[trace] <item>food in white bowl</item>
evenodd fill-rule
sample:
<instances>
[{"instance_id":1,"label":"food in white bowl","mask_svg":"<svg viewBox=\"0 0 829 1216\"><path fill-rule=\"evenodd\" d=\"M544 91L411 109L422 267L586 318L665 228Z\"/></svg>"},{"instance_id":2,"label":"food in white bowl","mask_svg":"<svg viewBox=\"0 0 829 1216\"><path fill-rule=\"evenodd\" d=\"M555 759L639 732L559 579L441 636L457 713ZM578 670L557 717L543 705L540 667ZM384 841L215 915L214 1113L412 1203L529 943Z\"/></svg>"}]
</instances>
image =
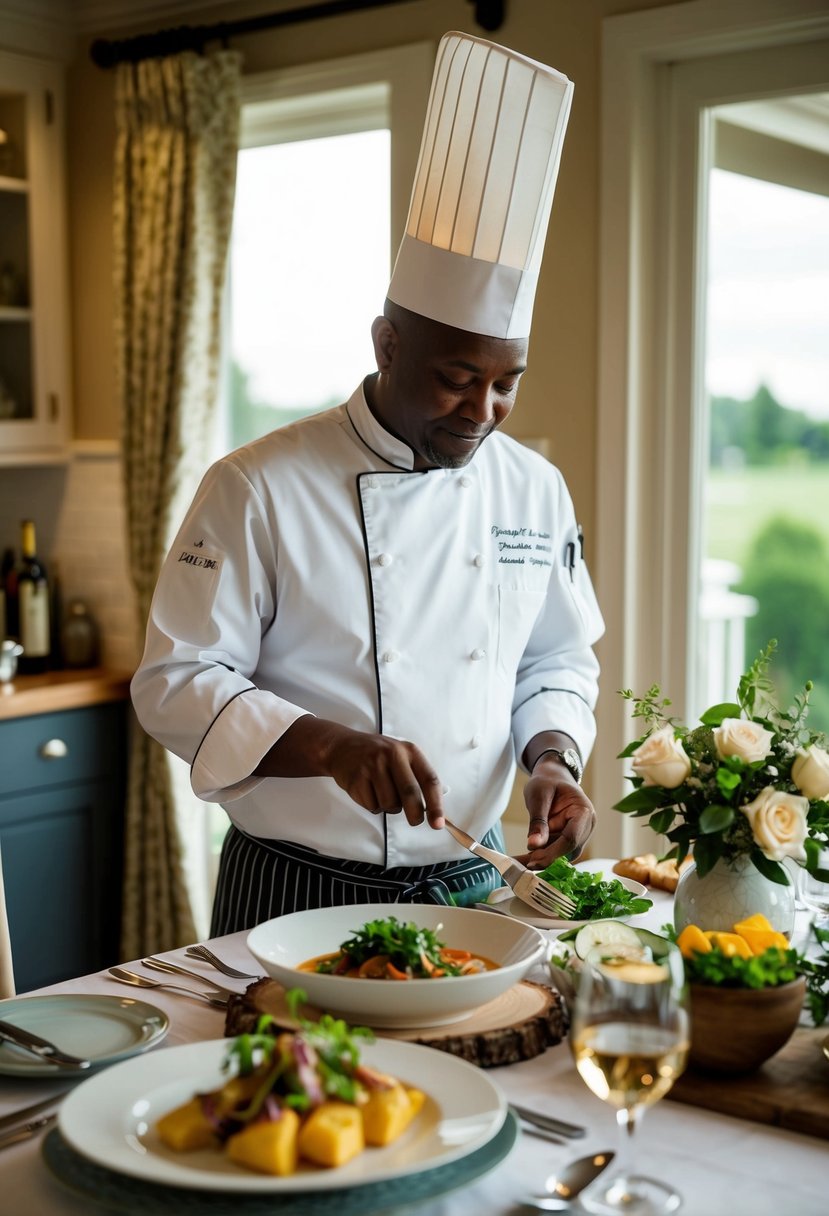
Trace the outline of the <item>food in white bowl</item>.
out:
<instances>
[{"instance_id":1,"label":"food in white bowl","mask_svg":"<svg viewBox=\"0 0 829 1216\"><path fill-rule=\"evenodd\" d=\"M248 948L267 973L287 989L301 987L311 1005L368 1026L405 1029L437 1026L461 1020L507 991L543 959L546 947L544 937L532 926L472 909L422 904L364 904L302 911L268 921L254 928L247 937ZM469 952L495 965L484 970L440 978L414 978L404 982L321 973L301 969L309 960L337 952L342 944L369 922L392 918L433 931L446 947Z\"/></svg>"}]
</instances>

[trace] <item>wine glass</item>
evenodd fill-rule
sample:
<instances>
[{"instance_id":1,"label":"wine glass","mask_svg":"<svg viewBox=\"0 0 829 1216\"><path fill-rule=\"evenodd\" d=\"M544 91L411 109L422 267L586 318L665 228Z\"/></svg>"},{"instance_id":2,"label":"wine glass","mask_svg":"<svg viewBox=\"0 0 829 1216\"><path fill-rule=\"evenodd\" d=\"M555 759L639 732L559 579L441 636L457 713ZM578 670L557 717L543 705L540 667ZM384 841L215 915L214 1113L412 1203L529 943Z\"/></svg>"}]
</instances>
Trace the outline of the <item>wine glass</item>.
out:
<instances>
[{"instance_id":1,"label":"wine glass","mask_svg":"<svg viewBox=\"0 0 829 1216\"><path fill-rule=\"evenodd\" d=\"M670 949L666 957L655 962L608 957L608 948L595 948L581 974L572 1019L570 1043L578 1071L592 1092L615 1108L621 1143L615 1169L581 1196L583 1206L593 1212L653 1216L674 1211L681 1205L681 1196L660 1181L630 1172L632 1137L646 1107L664 1096L685 1068L689 1044L689 1012L683 965L679 950Z\"/></svg>"},{"instance_id":2,"label":"wine glass","mask_svg":"<svg viewBox=\"0 0 829 1216\"><path fill-rule=\"evenodd\" d=\"M801 866L798 873L797 892L801 903L814 913L813 923L820 929L829 929L829 883L806 870L805 866ZM825 872L829 872L829 848L822 848L818 855L818 867Z\"/></svg>"}]
</instances>

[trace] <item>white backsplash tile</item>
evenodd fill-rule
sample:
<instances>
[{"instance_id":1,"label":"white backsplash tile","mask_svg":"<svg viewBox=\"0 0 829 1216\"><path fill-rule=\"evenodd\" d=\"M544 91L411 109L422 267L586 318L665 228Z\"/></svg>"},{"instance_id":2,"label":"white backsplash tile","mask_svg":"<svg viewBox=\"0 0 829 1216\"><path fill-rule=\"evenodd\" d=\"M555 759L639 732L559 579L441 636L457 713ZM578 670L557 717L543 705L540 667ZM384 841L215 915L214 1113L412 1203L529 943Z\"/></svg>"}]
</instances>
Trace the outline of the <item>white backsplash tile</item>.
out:
<instances>
[{"instance_id":1,"label":"white backsplash tile","mask_svg":"<svg viewBox=\"0 0 829 1216\"><path fill-rule=\"evenodd\" d=\"M113 446L113 450L75 451L67 465L55 467L0 468L0 550L12 545L19 559L19 521L31 517L36 523L38 549L50 573L58 572L64 606L74 597L83 598L99 625L102 665L121 670L133 671L140 656L132 588L129 580L121 461Z\"/></svg>"}]
</instances>

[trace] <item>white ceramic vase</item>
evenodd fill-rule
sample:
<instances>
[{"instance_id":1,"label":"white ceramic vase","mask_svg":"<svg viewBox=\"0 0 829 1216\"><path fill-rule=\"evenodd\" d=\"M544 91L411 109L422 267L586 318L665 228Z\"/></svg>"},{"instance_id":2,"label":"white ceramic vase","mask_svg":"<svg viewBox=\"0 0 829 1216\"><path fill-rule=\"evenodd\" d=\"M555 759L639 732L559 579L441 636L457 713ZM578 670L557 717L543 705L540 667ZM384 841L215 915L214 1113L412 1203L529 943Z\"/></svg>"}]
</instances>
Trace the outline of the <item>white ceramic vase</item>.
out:
<instances>
[{"instance_id":1,"label":"white ceramic vase","mask_svg":"<svg viewBox=\"0 0 829 1216\"><path fill-rule=\"evenodd\" d=\"M765 915L772 927L790 937L794 926L795 910L795 894L793 884L780 885L765 877L748 858L741 857L729 862L719 859L705 877L700 877L693 863L681 874L675 895L674 908L674 925L678 933L691 922L703 930L731 931L735 923L757 913Z\"/></svg>"}]
</instances>

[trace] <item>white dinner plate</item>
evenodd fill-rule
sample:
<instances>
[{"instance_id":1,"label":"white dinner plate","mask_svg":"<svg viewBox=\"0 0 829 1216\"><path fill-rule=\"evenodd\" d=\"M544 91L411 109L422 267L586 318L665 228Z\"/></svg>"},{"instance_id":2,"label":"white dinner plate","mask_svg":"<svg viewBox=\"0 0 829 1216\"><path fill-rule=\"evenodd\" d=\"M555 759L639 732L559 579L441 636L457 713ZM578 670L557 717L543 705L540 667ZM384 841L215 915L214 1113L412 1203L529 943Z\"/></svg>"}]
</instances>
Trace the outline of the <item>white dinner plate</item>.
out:
<instances>
[{"instance_id":1,"label":"white dinner plate","mask_svg":"<svg viewBox=\"0 0 829 1216\"><path fill-rule=\"evenodd\" d=\"M544 916L514 895L510 887L501 887L490 893L487 902L516 919L534 927L551 930L563 930L584 925L588 921L575 919L568 920ZM576 862L574 868L592 873L601 872L606 882L616 878L621 884L635 895L650 897L648 890L644 885L633 880L613 873L612 868L616 863L615 859L600 858ZM613 919L635 922L648 913L642 913L635 915L619 915Z\"/></svg>"},{"instance_id":2,"label":"white dinner plate","mask_svg":"<svg viewBox=\"0 0 829 1216\"><path fill-rule=\"evenodd\" d=\"M127 997L102 995L58 994L12 998L0 1002L0 1019L30 1031L51 1042L67 1053L91 1061L93 1069L106 1066L143 1052L161 1041L168 1031L169 1019L163 1011L143 1001ZM0 1074L29 1077L87 1075L89 1070L51 1064L4 1041L0 1045Z\"/></svg>"},{"instance_id":3,"label":"white dinner plate","mask_svg":"<svg viewBox=\"0 0 829 1216\"><path fill-rule=\"evenodd\" d=\"M483 1071L447 1053L416 1044L379 1039L360 1048L364 1063L423 1090L428 1097L422 1109L400 1138L385 1148L368 1148L341 1168L323 1169L303 1165L295 1175L280 1177L258 1174L233 1164L224 1152L212 1148L179 1154L163 1145L154 1128L160 1116L191 1099L195 1093L217 1089L227 1078L220 1068L232 1039L175 1046L140 1060L128 1060L82 1082L63 1102L58 1123L63 1138L80 1154L110 1170L150 1182L198 1190L254 1193L341 1189L401 1177L456 1161L486 1144L499 1132L507 1113L506 1101L497 1086Z\"/></svg>"}]
</instances>

